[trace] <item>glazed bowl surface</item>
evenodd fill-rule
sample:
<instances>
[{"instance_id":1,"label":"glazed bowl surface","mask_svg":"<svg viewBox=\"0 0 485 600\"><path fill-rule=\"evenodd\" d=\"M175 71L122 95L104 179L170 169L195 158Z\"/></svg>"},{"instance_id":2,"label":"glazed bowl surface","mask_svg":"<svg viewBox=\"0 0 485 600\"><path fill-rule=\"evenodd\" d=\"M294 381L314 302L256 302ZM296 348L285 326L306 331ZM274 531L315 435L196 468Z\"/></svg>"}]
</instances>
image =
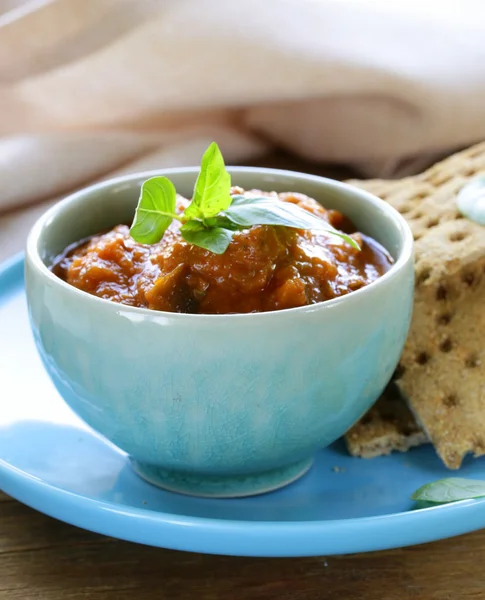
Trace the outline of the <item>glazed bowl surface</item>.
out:
<instances>
[{"instance_id":1,"label":"glazed bowl surface","mask_svg":"<svg viewBox=\"0 0 485 600\"><path fill-rule=\"evenodd\" d=\"M85 188L55 205L36 222L28 238L26 254L26 286L30 319L35 342L46 369L64 400L83 420L129 456L135 470L152 483L182 493L214 497L242 496L269 491L291 482L308 471L316 452L337 439L370 408L386 386L399 360L408 331L412 308L414 277L412 235L404 219L390 205L361 190L339 182L305 174L261 168L230 167L233 185L270 191L304 193L348 216L360 230L378 240L388 251L396 262L386 274L366 287L342 297L309 306L265 313L217 315L167 313L117 304L82 292L55 276L49 268L63 249L76 241L132 219L142 182L154 174L167 175L180 193L189 198L199 169L181 168L125 176Z\"/></svg>"}]
</instances>

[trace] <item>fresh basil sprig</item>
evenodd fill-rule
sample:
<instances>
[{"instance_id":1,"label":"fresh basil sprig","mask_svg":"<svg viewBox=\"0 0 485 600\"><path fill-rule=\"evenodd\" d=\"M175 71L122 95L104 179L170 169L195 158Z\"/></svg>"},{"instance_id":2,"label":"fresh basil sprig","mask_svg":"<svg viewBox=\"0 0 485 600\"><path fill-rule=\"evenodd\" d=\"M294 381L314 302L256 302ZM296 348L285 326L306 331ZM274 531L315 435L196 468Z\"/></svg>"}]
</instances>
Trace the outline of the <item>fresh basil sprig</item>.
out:
<instances>
[{"instance_id":1,"label":"fresh basil sprig","mask_svg":"<svg viewBox=\"0 0 485 600\"><path fill-rule=\"evenodd\" d=\"M246 197L239 194L230 196L231 178L225 167L224 161L218 145L213 141L203 156L191 203L181 214L176 214L176 189L167 177L160 176L151 178L143 183L130 234L135 241L145 244L159 243L174 218L181 222L180 234L188 242L217 254L223 254L229 245L235 232L257 225L287 226L291 228L326 231L341 238L354 248L360 250L359 246L355 240L335 229L328 223L297 205L285 202L273 197Z\"/></svg>"},{"instance_id":2,"label":"fresh basil sprig","mask_svg":"<svg viewBox=\"0 0 485 600\"><path fill-rule=\"evenodd\" d=\"M181 228L181 233L184 239L191 244L198 246L218 254L223 254L230 243L234 234L234 230L218 226L211 226L207 227L201 222L193 220L184 224Z\"/></svg>"},{"instance_id":3,"label":"fresh basil sprig","mask_svg":"<svg viewBox=\"0 0 485 600\"><path fill-rule=\"evenodd\" d=\"M224 215L236 224L242 227L249 227L255 225L266 225L283 226L301 229L323 230L328 231L346 238L348 237L341 234L328 223L311 213L297 205L267 197L249 198L245 201L234 204L224 211Z\"/></svg>"},{"instance_id":4,"label":"fresh basil sprig","mask_svg":"<svg viewBox=\"0 0 485 600\"><path fill-rule=\"evenodd\" d=\"M192 202L184 212L184 217L188 219L204 219L212 217L216 215L230 206L231 202L230 187L231 189L231 178L225 167L224 161L218 145L214 142L207 149L202 158L200 171L195 184Z\"/></svg>"},{"instance_id":5,"label":"fresh basil sprig","mask_svg":"<svg viewBox=\"0 0 485 600\"><path fill-rule=\"evenodd\" d=\"M434 506L470 499L476 499L485 497L485 480L475 480L463 478L445 478L424 485L411 495L412 500L416 501L419 507L427 507Z\"/></svg>"},{"instance_id":6,"label":"fresh basil sprig","mask_svg":"<svg viewBox=\"0 0 485 600\"><path fill-rule=\"evenodd\" d=\"M143 183L141 189L140 196L133 223L130 230L130 233L134 240L140 243L149 244L155 243L160 240L171 223L173 219L180 219L180 216L175 213L176 205L176 193L175 188L171 181L164 177L152 177Z\"/></svg>"}]
</instances>

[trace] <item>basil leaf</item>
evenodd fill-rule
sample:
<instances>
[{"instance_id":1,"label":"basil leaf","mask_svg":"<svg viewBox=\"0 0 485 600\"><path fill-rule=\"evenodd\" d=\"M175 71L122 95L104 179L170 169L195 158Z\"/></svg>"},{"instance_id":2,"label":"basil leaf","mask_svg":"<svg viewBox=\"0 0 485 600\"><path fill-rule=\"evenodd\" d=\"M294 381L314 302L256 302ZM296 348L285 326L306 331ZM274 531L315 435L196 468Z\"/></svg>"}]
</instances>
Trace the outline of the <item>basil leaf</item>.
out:
<instances>
[{"instance_id":1,"label":"basil leaf","mask_svg":"<svg viewBox=\"0 0 485 600\"><path fill-rule=\"evenodd\" d=\"M469 499L475 499L485 497L485 480L474 480L462 478L445 478L427 484L418 489L410 498L420 503L430 503L433 505L449 503Z\"/></svg>"},{"instance_id":2,"label":"basil leaf","mask_svg":"<svg viewBox=\"0 0 485 600\"><path fill-rule=\"evenodd\" d=\"M188 242L192 244L203 248L217 254L223 254L226 250L232 240L234 233L235 232L221 227L205 227L204 224L198 221L189 221L182 226L180 230L182 237Z\"/></svg>"},{"instance_id":3,"label":"basil leaf","mask_svg":"<svg viewBox=\"0 0 485 600\"><path fill-rule=\"evenodd\" d=\"M255 225L275 225L305 229L315 228L320 229L332 229L331 225L311 213L296 205L291 203L269 198L249 198L244 202L240 202L231 206L224 211L224 215L236 224L247 227Z\"/></svg>"},{"instance_id":4,"label":"basil leaf","mask_svg":"<svg viewBox=\"0 0 485 600\"><path fill-rule=\"evenodd\" d=\"M209 228L212 227L219 227L230 230L235 231L245 229L245 227L238 225L230 220L230 219L223 215L217 215L219 216L209 218L204 221L205 226Z\"/></svg>"},{"instance_id":5,"label":"basil leaf","mask_svg":"<svg viewBox=\"0 0 485 600\"><path fill-rule=\"evenodd\" d=\"M273 196L269 197L262 196L254 197L237 194L237 195L232 196L231 206L236 206L248 204L255 204L259 202L263 202L268 201L268 199L279 201L278 199Z\"/></svg>"},{"instance_id":6,"label":"basil leaf","mask_svg":"<svg viewBox=\"0 0 485 600\"><path fill-rule=\"evenodd\" d=\"M196 218L204 219L216 216L219 212L228 208L232 200L230 195L231 181L230 174L226 171L223 157L217 144L214 141L205 152L201 162L201 168L195 185L192 202L183 213L187 221Z\"/></svg>"},{"instance_id":7,"label":"basil leaf","mask_svg":"<svg viewBox=\"0 0 485 600\"><path fill-rule=\"evenodd\" d=\"M162 238L165 232L174 218L180 218L175 214L176 200L176 191L172 182L164 176L149 178L142 184L139 199L134 218L130 231L131 237L137 242L144 244L153 244L159 242Z\"/></svg>"},{"instance_id":8,"label":"basil leaf","mask_svg":"<svg viewBox=\"0 0 485 600\"><path fill-rule=\"evenodd\" d=\"M284 202L271 197L263 198L248 198L246 203L239 200L224 211L225 216L238 225L245 227L250 227L254 225L269 225L284 226L298 229L317 230L326 231L341 238L356 249L360 250L359 245L349 236L338 231L327 222L297 205L288 202Z\"/></svg>"},{"instance_id":9,"label":"basil leaf","mask_svg":"<svg viewBox=\"0 0 485 600\"><path fill-rule=\"evenodd\" d=\"M482 176L472 180L459 191L456 202L461 213L466 217L480 225L485 225L485 177Z\"/></svg>"},{"instance_id":10,"label":"basil leaf","mask_svg":"<svg viewBox=\"0 0 485 600\"><path fill-rule=\"evenodd\" d=\"M246 203L250 198L243 195L237 194L238 195L233 195L231 198L231 206L234 206Z\"/></svg>"}]
</instances>

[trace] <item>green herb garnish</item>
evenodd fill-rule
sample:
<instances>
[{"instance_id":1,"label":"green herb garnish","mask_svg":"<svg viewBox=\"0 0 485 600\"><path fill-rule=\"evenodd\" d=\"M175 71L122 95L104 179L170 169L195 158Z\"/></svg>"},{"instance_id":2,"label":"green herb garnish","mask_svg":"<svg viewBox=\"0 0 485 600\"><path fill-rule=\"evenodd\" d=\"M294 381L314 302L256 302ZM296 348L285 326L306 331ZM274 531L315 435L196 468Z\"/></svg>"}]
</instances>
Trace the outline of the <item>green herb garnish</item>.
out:
<instances>
[{"instance_id":1,"label":"green herb garnish","mask_svg":"<svg viewBox=\"0 0 485 600\"><path fill-rule=\"evenodd\" d=\"M230 243L235 232L257 225L285 226L290 228L326 231L343 239L355 249L361 250L356 241L349 236L340 232L323 220L295 204L284 202L272 197L257 197L251 198L240 195L230 196L231 178L225 167L224 161L218 146L214 141L205 152L201 162L201 168L195 185L192 201L182 214L176 214L176 189L168 178L162 176L150 178L143 183L133 223L130 230L131 237L139 243L152 244L159 242L174 219L181 222L180 234L188 242L217 254L223 254Z\"/></svg>"},{"instance_id":2,"label":"green herb garnish","mask_svg":"<svg viewBox=\"0 0 485 600\"><path fill-rule=\"evenodd\" d=\"M176 205L176 191L173 183L164 176L150 178L142 184L139 201L130 233L134 240L140 243L149 244L155 243L160 240L171 223L173 219L180 219L180 216L175 213Z\"/></svg>"},{"instance_id":3,"label":"green herb garnish","mask_svg":"<svg viewBox=\"0 0 485 600\"><path fill-rule=\"evenodd\" d=\"M445 478L424 485L417 490L410 498L416 501L420 507L428 507L455 502L463 500L474 499L485 497L485 480L476 480L461 478Z\"/></svg>"}]
</instances>

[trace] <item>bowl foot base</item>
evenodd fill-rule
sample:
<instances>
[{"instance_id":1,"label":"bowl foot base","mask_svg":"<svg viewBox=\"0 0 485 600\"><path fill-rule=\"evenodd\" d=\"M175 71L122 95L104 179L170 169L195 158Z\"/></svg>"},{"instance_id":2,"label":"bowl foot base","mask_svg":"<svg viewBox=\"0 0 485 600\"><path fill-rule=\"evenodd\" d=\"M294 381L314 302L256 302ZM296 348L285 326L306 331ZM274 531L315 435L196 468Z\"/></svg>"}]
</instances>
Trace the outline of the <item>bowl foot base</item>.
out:
<instances>
[{"instance_id":1,"label":"bowl foot base","mask_svg":"<svg viewBox=\"0 0 485 600\"><path fill-rule=\"evenodd\" d=\"M221 475L204 475L166 469L131 460L134 471L141 477L150 483L166 490L192 496L218 498L231 498L251 496L273 491L294 482L305 474L310 468L313 462L313 457L291 465L257 474L229 476Z\"/></svg>"}]
</instances>

